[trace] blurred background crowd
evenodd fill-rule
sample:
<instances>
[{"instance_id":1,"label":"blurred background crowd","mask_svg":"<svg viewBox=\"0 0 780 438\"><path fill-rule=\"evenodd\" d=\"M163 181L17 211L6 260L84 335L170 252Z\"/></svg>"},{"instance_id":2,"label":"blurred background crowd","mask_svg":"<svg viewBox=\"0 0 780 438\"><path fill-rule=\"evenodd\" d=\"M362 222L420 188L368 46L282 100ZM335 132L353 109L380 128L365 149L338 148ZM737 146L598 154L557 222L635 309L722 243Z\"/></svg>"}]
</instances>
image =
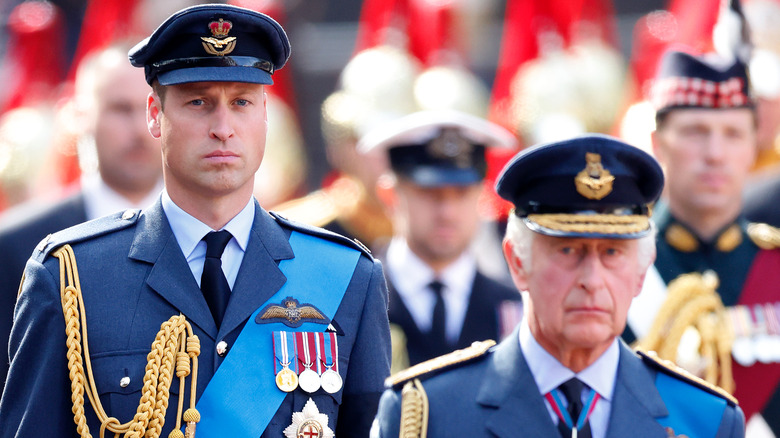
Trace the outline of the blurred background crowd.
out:
<instances>
[{"instance_id":1,"label":"blurred background crowd","mask_svg":"<svg viewBox=\"0 0 780 438\"><path fill-rule=\"evenodd\" d=\"M638 146L647 147L653 124L652 110L644 102L659 57L667 47L680 44L701 52L713 50L713 31L723 6L719 0L656 0L637 2L626 0L318 0L241 0L233 3L265 12L279 20L289 33L294 53L289 67L278 74L272 92L268 156L259 174L257 195L267 209L328 184L354 158L339 150L379 123L420 109L453 108L488 118L515 132L523 145L565 137L582 131L615 134ZM57 199L78 186L81 175L96 166L84 147L79 148L78 120L73 117L72 99L77 65L89 52L119 41L136 42L171 13L195 1L93 0L21 1L6 0L0 7L2 26L0 49L0 211L31 198ZM753 77L755 92L767 103L762 114L771 120L764 131L758 167L768 170L776 163L775 129L780 113L772 104L780 93L778 52L780 45L775 24L780 11L776 0L747 0L743 5L755 46L754 61L763 65ZM482 207L488 217L502 214L503 206L487 192ZM495 174L511 152L491 157L491 173ZM375 169L358 166L361 170L376 173Z\"/></svg>"}]
</instances>

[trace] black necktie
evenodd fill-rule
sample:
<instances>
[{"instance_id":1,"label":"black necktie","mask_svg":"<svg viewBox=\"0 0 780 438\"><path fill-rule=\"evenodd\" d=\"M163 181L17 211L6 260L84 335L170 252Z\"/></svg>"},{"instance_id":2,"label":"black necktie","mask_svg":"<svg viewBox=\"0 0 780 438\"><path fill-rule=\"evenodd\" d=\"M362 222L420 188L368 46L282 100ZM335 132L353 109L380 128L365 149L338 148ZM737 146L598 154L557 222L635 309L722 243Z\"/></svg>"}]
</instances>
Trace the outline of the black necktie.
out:
<instances>
[{"instance_id":1,"label":"black necktie","mask_svg":"<svg viewBox=\"0 0 780 438\"><path fill-rule=\"evenodd\" d=\"M576 425L583 407L581 396L584 385L580 380L573 378L558 386L566 398L568 402L567 410L571 419L573 424ZM586 421L581 429L578 430L578 438L590 438L592 437L589 421ZM563 421L559 421L558 425L558 429L562 437L567 438L572 437L572 431Z\"/></svg>"},{"instance_id":2,"label":"black necktie","mask_svg":"<svg viewBox=\"0 0 780 438\"><path fill-rule=\"evenodd\" d=\"M446 352L450 349L447 348L446 327L446 311L444 301L442 295L442 290L444 286L440 281L435 280L427 286L434 292L436 299L432 314L431 337L435 344L435 345L439 346L442 352Z\"/></svg>"},{"instance_id":3,"label":"black necktie","mask_svg":"<svg viewBox=\"0 0 780 438\"><path fill-rule=\"evenodd\" d=\"M232 237L228 231L223 230L218 232L209 232L203 239L207 245L206 254L201 281L201 290L208 304L215 322L218 328L221 324L222 320L230 295L230 288L222 269L221 257L227 244Z\"/></svg>"}]
</instances>

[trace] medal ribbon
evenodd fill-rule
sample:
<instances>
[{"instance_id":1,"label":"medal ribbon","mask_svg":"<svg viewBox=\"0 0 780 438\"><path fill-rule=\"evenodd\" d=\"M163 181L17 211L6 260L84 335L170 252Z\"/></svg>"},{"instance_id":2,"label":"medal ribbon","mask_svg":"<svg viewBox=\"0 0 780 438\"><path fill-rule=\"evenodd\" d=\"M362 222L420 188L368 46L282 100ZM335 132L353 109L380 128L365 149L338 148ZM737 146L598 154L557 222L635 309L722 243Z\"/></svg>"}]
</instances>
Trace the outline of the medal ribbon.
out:
<instances>
[{"instance_id":1,"label":"medal ribbon","mask_svg":"<svg viewBox=\"0 0 780 438\"><path fill-rule=\"evenodd\" d=\"M323 366L327 369L331 369L336 372L338 372L338 351L336 334L332 332L316 334L321 337L323 348L323 355L319 357Z\"/></svg>"},{"instance_id":2,"label":"medal ribbon","mask_svg":"<svg viewBox=\"0 0 780 438\"><path fill-rule=\"evenodd\" d=\"M557 389L545 394L545 397L552 407L554 411L561 421L570 429L574 429L572 419L567 409L565 409L561 400L561 391ZM597 403L601 396L594 390L592 388L589 393L577 420L576 429L581 429L589 418Z\"/></svg>"},{"instance_id":3,"label":"medal ribbon","mask_svg":"<svg viewBox=\"0 0 780 438\"><path fill-rule=\"evenodd\" d=\"M272 333L274 342L273 342L275 362L274 365L274 374L278 374L281 369L288 367L297 374L297 368L296 357L298 356L294 339L288 332L282 331L274 331ZM290 354L292 351L292 357ZM277 368L277 364L280 368Z\"/></svg>"},{"instance_id":4,"label":"medal ribbon","mask_svg":"<svg viewBox=\"0 0 780 438\"><path fill-rule=\"evenodd\" d=\"M316 355L318 359L316 362L317 374L322 375L323 370L323 366L321 360L320 360L322 352L320 333L312 333L312 337L314 338L315 348Z\"/></svg>"},{"instance_id":5,"label":"medal ribbon","mask_svg":"<svg viewBox=\"0 0 780 438\"><path fill-rule=\"evenodd\" d=\"M297 360L298 352L297 347L295 344L295 337L290 335L293 333L282 331L281 334L283 340L285 359L285 363L289 363L289 368L297 374L299 374L299 370L297 366Z\"/></svg>"},{"instance_id":6,"label":"medal ribbon","mask_svg":"<svg viewBox=\"0 0 780 438\"><path fill-rule=\"evenodd\" d=\"M300 365L299 369L301 373L302 372L307 369L312 368L313 362L311 358L310 351L309 338L310 332L294 332L296 346L299 352L298 358Z\"/></svg>"}]
</instances>

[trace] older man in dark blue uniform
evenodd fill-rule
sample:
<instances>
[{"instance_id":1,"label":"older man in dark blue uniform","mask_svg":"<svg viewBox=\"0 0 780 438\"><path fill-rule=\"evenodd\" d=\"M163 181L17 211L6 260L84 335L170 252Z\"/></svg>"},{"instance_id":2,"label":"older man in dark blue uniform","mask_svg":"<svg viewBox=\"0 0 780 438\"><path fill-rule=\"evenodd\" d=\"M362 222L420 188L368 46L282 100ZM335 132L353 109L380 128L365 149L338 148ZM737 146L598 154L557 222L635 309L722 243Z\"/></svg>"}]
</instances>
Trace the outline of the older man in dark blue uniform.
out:
<instances>
[{"instance_id":1,"label":"older man in dark blue uniform","mask_svg":"<svg viewBox=\"0 0 780 438\"><path fill-rule=\"evenodd\" d=\"M375 431L382 437L402 436L537 437L744 437L744 416L731 396L648 355L633 353L619 338L624 328L629 304L640 292L644 275L655 257L650 208L660 194L663 183L662 170L652 157L636 148L609 137L592 135L530 148L508 163L498 180L497 193L514 204L503 249L514 283L524 296L525 317L513 334L493 349L492 342L475 343L472 347L423 363L388 379L390 387L381 400Z\"/></svg>"},{"instance_id":2,"label":"older man in dark blue uniform","mask_svg":"<svg viewBox=\"0 0 780 438\"><path fill-rule=\"evenodd\" d=\"M143 212L132 210L59 232L41 242L26 269L10 341L11 362L8 382L0 404L0 436L79 435L132 431L181 436L197 427L197 436L365 436L389 368L389 333L386 313L387 293L380 264L358 245L338 235L293 223L263 210L252 196L253 179L264 154L266 123L264 86L272 83L271 74L285 64L291 50L284 30L268 16L233 6L201 5L177 12L129 53L132 65L143 67L152 90L146 102L149 132L162 140L165 190L159 202Z\"/></svg>"}]
</instances>

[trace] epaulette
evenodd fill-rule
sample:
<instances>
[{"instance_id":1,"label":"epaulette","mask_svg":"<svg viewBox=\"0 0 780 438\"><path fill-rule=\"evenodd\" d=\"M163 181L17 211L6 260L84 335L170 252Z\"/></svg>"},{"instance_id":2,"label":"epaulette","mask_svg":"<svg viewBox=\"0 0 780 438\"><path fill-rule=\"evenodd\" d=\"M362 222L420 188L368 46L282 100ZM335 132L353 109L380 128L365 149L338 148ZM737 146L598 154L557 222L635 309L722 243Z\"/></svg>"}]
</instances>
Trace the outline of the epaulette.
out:
<instances>
[{"instance_id":1,"label":"epaulette","mask_svg":"<svg viewBox=\"0 0 780 438\"><path fill-rule=\"evenodd\" d=\"M780 247L780 229L764 223L749 223L747 229L748 236L755 244L762 249L769 250Z\"/></svg>"},{"instance_id":2,"label":"epaulette","mask_svg":"<svg viewBox=\"0 0 780 438\"><path fill-rule=\"evenodd\" d=\"M291 200L274 207L274 211L287 218L300 222L309 224L318 227L322 227L338 218L339 210L328 192L324 190L318 190L303 197Z\"/></svg>"},{"instance_id":3,"label":"epaulette","mask_svg":"<svg viewBox=\"0 0 780 438\"><path fill-rule=\"evenodd\" d=\"M309 224L288 219L275 211L269 211L274 219L281 224L297 231L323 238L356 249L372 259L373 257L370 250L361 242L356 239L351 239L342 235Z\"/></svg>"},{"instance_id":4,"label":"epaulette","mask_svg":"<svg viewBox=\"0 0 780 438\"><path fill-rule=\"evenodd\" d=\"M709 393L724 399L733 405L737 405L738 401L734 396L721 388L694 375L670 361L659 358L654 352L647 352L636 349L636 352L642 359L645 363L666 374L684 381Z\"/></svg>"},{"instance_id":5,"label":"epaulette","mask_svg":"<svg viewBox=\"0 0 780 438\"><path fill-rule=\"evenodd\" d=\"M391 388L416 378L425 377L459 365L467 363L484 356L496 343L494 340L486 340L472 343L469 347L462 349L422 362L388 377L385 381L385 386Z\"/></svg>"},{"instance_id":6,"label":"epaulette","mask_svg":"<svg viewBox=\"0 0 780 438\"><path fill-rule=\"evenodd\" d=\"M140 209L129 209L124 211L115 213L110 215L76 225L46 236L36 247L33 256L37 260L42 262L48 255L53 250L65 244L72 244L92 239L96 237L108 234L134 225L137 221L140 215Z\"/></svg>"}]
</instances>

